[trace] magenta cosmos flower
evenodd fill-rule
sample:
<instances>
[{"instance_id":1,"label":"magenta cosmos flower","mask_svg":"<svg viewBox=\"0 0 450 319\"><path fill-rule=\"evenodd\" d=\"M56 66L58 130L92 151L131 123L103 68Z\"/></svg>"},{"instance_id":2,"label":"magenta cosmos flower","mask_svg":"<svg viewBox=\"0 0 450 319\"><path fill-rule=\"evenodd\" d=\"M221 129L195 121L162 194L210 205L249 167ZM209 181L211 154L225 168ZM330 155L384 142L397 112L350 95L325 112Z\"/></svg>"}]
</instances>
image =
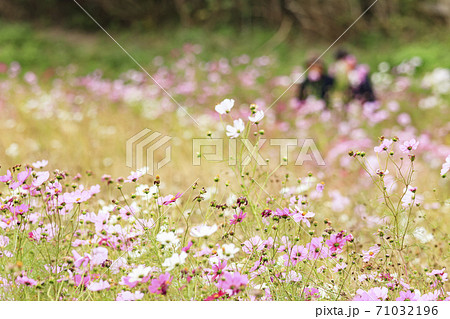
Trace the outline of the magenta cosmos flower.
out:
<instances>
[{"instance_id":1,"label":"magenta cosmos flower","mask_svg":"<svg viewBox=\"0 0 450 319\"><path fill-rule=\"evenodd\" d=\"M162 295L166 295L173 278L169 273L164 273L166 274L161 274L159 277L152 280L150 285L148 288L151 293L161 294Z\"/></svg>"},{"instance_id":2,"label":"magenta cosmos flower","mask_svg":"<svg viewBox=\"0 0 450 319\"><path fill-rule=\"evenodd\" d=\"M230 221L230 225L233 225L242 222L245 217L246 217L246 213L245 213L241 210L239 210L238 214L234 214L232 219Z\"/></svg>"}]
</instances>

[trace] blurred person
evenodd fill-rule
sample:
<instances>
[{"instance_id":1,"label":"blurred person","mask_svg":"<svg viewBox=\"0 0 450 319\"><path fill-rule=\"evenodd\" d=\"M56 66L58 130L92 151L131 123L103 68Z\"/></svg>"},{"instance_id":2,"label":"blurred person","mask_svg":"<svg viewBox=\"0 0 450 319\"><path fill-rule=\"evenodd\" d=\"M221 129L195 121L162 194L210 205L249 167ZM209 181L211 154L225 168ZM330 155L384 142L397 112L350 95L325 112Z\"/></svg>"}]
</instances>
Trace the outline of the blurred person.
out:
<instances>
[{"instance_id":1,"label":"blurred person","mask_svg":"<svg viewBox=\"0 0 450 319\"><path fill-rule=\"evenodd\" d=\"M345 93L344 100L347 103L353 100L358 100L363 104L367 102L374 102L376 99L370 79L370 68L364 64L358 64L355 56L348 53L347 51L341 49L336 52L335 57L336 62L332 66L330 71L336 79L337 83L337 91Z\"/></svg>"},{"instance_id":2,"label":"blurred person","mask_svg":"<svg viewBox=\"0 0 450 319\"><path fill-rule=\"evenodd\" d=\"M302 105L309 96L313 96L324 101L327 108L329 107L329 98L330 92L334 85L334 78L333 78L327 74L324 64L320 59L318 60L316 56L307 60L305 67L309 70L304 81L301 84L300 82L298 98Z\"/></svg>"}]
</instances>

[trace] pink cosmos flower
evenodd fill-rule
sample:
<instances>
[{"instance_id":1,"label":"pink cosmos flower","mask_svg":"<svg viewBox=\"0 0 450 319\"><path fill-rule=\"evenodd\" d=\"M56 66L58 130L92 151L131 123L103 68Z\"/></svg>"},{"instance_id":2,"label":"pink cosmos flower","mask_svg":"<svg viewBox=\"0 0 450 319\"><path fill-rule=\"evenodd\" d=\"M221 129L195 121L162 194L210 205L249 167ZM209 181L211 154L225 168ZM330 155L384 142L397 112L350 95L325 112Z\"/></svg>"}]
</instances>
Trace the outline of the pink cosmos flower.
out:
<instances>
[{"instance_id":1,"label":"pink cosmos flower","mask_svg":"<svg viewBox=\"0 0 450 319\"><path fill-rule=\"evenodd\" d=\"M36 172L36 178L32 181L32 185L35 189L36 188L42 185L43 183L47 181L50 175L49 172L45 171L46 172Z\"/></svg>"},{"instance_id":2,"label":"pink cosmos flower","mask_svg":"<svg viewBox=\"0 0 450 319\"><path fill-rule=\"evenodd\" d=\"M388 295L388 289L385 287L376 287L372 288L368 291L367 292L361 289L358 289L356 293L358 294L353 298L353 301L383 301L387 299Z\"/></svg>"},{"instance_id":3,"label":"pink cosmos flower","mask_svg":"<svg viewBox=\"0 0 450 319\"><path fill-rule=\"evenodd\" d=\"M370 259L374 258L376 254L378 254L380 250L380 246L376 245L375 245L371 247L370 247L368 251L364 251L363 249L363 260L364 262L368 262Z\"/></svg>"},{"instance_id":4,"label":"pink cosmos flower","mask_svg":"<svg viewBox=\"0 0 450 319\"><path fill-rule=\"evenodd\" d=\"M282 274L286 281L287 282L298 282L302 280L302 275L292 270L287 273L284 273Z\"/></svg>"},{"instance_id":5,"label":"pink cosmos flower","mask_svg":"<svg viewBox=\"0 0 450 319\"><path fill-rule=\"evenodd\" d=\"M390 147L392 145L393 141L389 139L384 139L380 145L373 148L376 153L379 153L383 151L387 151Z\"/></svg>"},{"instance_id":6,"label":"pink cosmos flower","mask_svg":"<svg viewBox=\"0 0 450 319\"><path fill-rule=\"evenodd\" d=\"M347 240L343 232L341 232L339 233L330 235L330 239L326 240L326 244L330 247L330 251L334 253L341 253L342 251L342 249L345 244Z\"/></svg>"},{"instance_id":7,"label":"pink cosmos flower","mask_svg":"<svg viewBox=\"0 0 450 319\"><path fill-rule=\"evenodd\" d=\"M87 287L88 290L93 291L98 291L110 288L110 284L106 281L101 280L97 282L91 282Z\"/></svg>"},{"instance_id":8,"label":"pink cosmos flower","mask_svg":"<svg viewBox=\"0 0 450 319\"><path fill-rule=\"evenodd\" d=\"M320 258L325 258L329 257L329 247L324 245L322 237L315 237L311 239L311 242L306 245L306 247L308 249L308 253L309 251L308 257L310 260L314 260Z\"/></svg>"},{"instance_id":9,"label":"pink cosmos flower","mask_svg":"<svg viewBox=\"0 0 450 319\"><path fill-rule=\"evenodd\" d=\"M435 291L427 293L422 295L419 300L422 301L437 301L439 297L440 293L440 291L439 290L435 290Z\"/></svg>"},{"instance_id":10,"label":"pink cosmos flower","mask_svg":"<svg viewBox=\"0 0 450 319\"><path fill-rule=\"evenodd\" d=\"M9 209L12 214L13 212L14 217L17 217L18 215L22 215L26 214L29 210L30 206L29 206L25 204L20 204L22 205L10 207Z\"/></svg>"},{"instance_id":11,"label":"pink cosmos flower","mask_svg":"<svg viewBox=\"0 0 450 319\"><path fill-rule=\"evenodd\" d=\"M247 254L251 254L254 251L262 251L264 247L263 246L263 241L259 236L255 236L244 242L242 246L242 250Z\"/></svg>"},{"instance_id":12,"label":"pink cosmos flower","mask_svg":"<svg viewBox=\"0 0 450 319\"><path fill-rule=\"evenodd\" d=\"M25 181L31 174L32 170L31 168L26 168L25 171L23 171L17 174L17 181L11 184L10 187L10 188L14 190L22 185Z\"/></svg>"},{"instance_id":13,"label":"pink cosmos flower","mask_svg":"<svg viewBox=\"0 0 450 319\"><path fill-rule=\"evenodd\" d=\"M434 270L431 272L426 274L429 276L437 278L436 279L435 283L431 286L435 287L439 282L444 282L448 281L448 275L445 271L446 268L444 268L440 270Z\"/></svg>"},{"instance_id":14,"label":"pink cosmos flower","mask_svg":"<svg viewBox=\"0 0 450 319\"><path fill-rule=\"evenodd\" d=\"M218 288L225 291L231 296L235 295L241 291L245 289L245 288L248 283L248 279L247 275L242 275L238 272L230 273L231 272L226 272L222 278L220 279L216 285Z\"/></svg>"},{"instance_id":15,"label":"pink cosmos flower","mask_svg":"<svg viewBox=\"0 0 450 319\"><path fill-rule=\"evenodd\" d=\"M317 299L321 297L319 290L316 288L311 287L307 287L306 289L305 287L304 293L305 297L305 301L312 301L313 299Z\"/></svg>"},{"instance_id":16,"label":"pink cosmos flower","mask_svg":"<svg viewBox=\"0 0 450 319\"><path fill-rule=\"evenodd\" d=\"M72 279L74 280L75 287L76 286L84 286L88 285L93 278L94 277L89 274L75 274Z\"/></svg>"},{"instance_id":17,"label":"pink cosmos flower","mask_svg":"<svg viewBox=\"0 0 450 319\"><path fill-rule=\"evenodd\" d=\"M127 178L124 182L126 183L135 182L141 177L145 174L145 170L137 170L136 172L132 172Z\"/></svg>"},{"instance_id":18,"label":"pink cosmos flower","mask_svg":"<svg viewBox=\"0 0 450 319\"><path fill-rule=\"evenodd\" d=\"M294 215L293 216L294 221L298 222L296 223L303 222L309 227L311 226L310 222L309 222L308 218L311 218L315 216L315 213L311 212L308 212L300 211Z\"/></svg>"},{"instance_id":19,"label":"pink cosmos flower","mask_svg":"<svg viewBox=\"0 0 450 319\"><path fill-rule=\"evenodd\" d=\"M166 295L173 278L169 273L164 273L166 274L161 274L159 277L152 280L150 285L148 288L151 293L161 294L162 295Z\"/></svg>"},{"instance_id":20,"label":"pink cosmos flower","mask_svg":"<svg viewBox=\"0 0 450 319\"><path fill-rule=\"evenodd\" d=\"M397 299L396 297L396 301L416 301L420 300L420 294L418 291L414 292L412 292L408 290L409 291L400 291L400 295Z\"/></svg>"},{"instance_id":21,"label":"pink cosmos flower","mask_svg":"<svg viewBox=\"0 0 450 319\"><path fill-rule=\"evenodd\" d=\"M262 242L264 243L262 244L264 249L271 249L274 245L274 239L271 237L270 237Z\"/></svg>"},{"instance_id":22,"label":"pink cosmos flower","mask_svg":"<svg viewBox=\"0 0 450 319\"><path fill-rule=\"evenodd\" d=\"M347 266L348 265L344 262L340 264L339 263L337 264L336 265L333 269L332 267L332 272L336 273L346 268Z\"/></svg>"},{"instance_id":23,"label":"pink cosmos flower","mask_svg":"<svg viewBox=\"0 0 450 319\"><path fill-rule=\"evenodd\" d=\"M301 245L297 245L293 247L289 253L289 255L287 254L283 255L283 259L285 260L284 265L287 266L294 266L299 262L306 259L308 254L308 250L303 246Z\"/></svg>"},{"instance_id":24,"label":"pink cosmos flower","mask_svg":"<svg viewBox=\"0 0 450 319\"><path fill-rule=\"evenodd\" d=\"M183 247L182 250L183 251L187 253L187 251L188 253L191 247L192 247L193 243L192 241L188 241L190 242L186 245L188 246Z\"/></svg>"},{"instance_id":25,"label":"pink cosmos flower","mask_svg":"<svg viewBox=\"0 0 450 319\"><path fill-rule=\"evenodd\" d=\"M29 286L35 286L37 285L37 281L28 277L26 273L23 273L16 278L16 283L19 284Z\"/></svg>"},{"instance_id":26,"label":"pink cosmos flower","mask_svg":"<svg viewBox=\"0 0 450 319\"><path fill-rule=\"evenodd\" d=\"M9 243L10 240L9 237L1 235L0 236L0 247L6 247Z\"/></svg>"},{"instance_id":27,"label":"pink cosmos flower","mask_svg":"<svg viewBox=\"0 0 450 319\"><path fill-rule=\"evenodd\" d=\"M94 248L92 252L91 263L93 266L97 265L101 265L104 261L105 262L108 257L108 251L106 248L102 247L97 247L99 248Z\"/></svg>"},{"instance_id":28,"label":"pink cosmos flower","mask_svg":"<svg viewBox=\"0 0 450 319\"><path fill-rule=\"evenodd\" d=\"M180 192L175 195L175 196L170 194L166 196L162 197L159 197L157 200L157 204L161 206L161 205L165 205L165 206L169 205L174 202L183 195L181 192Z\"/></svg>"},{"instance_id":29,"label":"pink cosmos flower","mask_svg":"<svg viewBox=\"0 0 450 319\"><path fill-rule=\"evenodd\" d=\"M89 263L91 259L91 255L86 253L85 253L83 257L75 250L72 250L72 251L74 258L74 266L77 268L86 267Z\"/></svg>"},{"instance_id":30,"label":"pink cosmos flower","mask_svg":"<svg viewBox=\"0 0 450 319\"><path fill-rule=\"evenodd\" d=\"M2 176L0 176L0 182L5 182L5 183L12 180L12 175L10 170L7 170L7 174Z\"/></svg>"},{"instance_id":31,"label":"pink cosmos flower","mask_svg":"<svg viewBox=\"0 0 450 319\"><path fill-rule=\"evenodd\" d=\"M323 183L318 183L316 186L316 191L321 192L324 190L325 184Z\"/></svg>"},{"instance_id":32,"label":"pink cosmos flower","mask_svg":"<svg viewBox=\"0 0 450 319\"><path fill-rule=\"evenodd\" d=\"M286 218L293 214L289 209L290 208L284 208L282 209L278 208L273 214L274 216L278 216L282 218Z\"/></svg>"},{"instance_id":33,"label":"pink cosmos flower","mask_svg":"<svg viewBox=\"0 0 450 319\"><path fill-rule=\"evenodd\" d=\"M241 210L239 210L238 214L234 214L232 219L230 221L230 225L233 225L242 222L245 217L246 217L246 213L245 213Z\"/></svg>"},{"instance_id":34,"label":"pink cosmos flower","mask_svg":"<svg viewBox=\"0 0 450 319\"><path fill-rule=\"evenodd\" d=\"M85 202L91 198L91 195L89 191L81 190L76 190L76 191L69 193L64 193L63 196L63 202L67 204L72 204L76 203L79 204L83 202Z\"/></svg>"},{"instance_id":35,"label":"pink cosmos flower","mask_svg":"<svg viewBox=\"0 0 450 319\"><path fill-rule=\"evenodd\" d=\"M116 299L116 301L134 301L142 299L144 296L144 294L139 291L137 291L134 293L127 291L122 290L117 296Z\"/></svg>"},{"instance_id":36,"label":"pink cosmos flower","mask_svg":"<svg viewBox=\"0 0 450 319\"><path fill-rule=\"evenodd\" d=\"M414 140L416 139L411 139L410 141L406 141L401 145L399 146L401 151L404 153L408 153L413 150L416 150L419 144L419 141Z\"/></svg>"},{"instance_id":37,"label":"pink cosmos flower","mask_svg":"<svg viewBox=\"0 0 450 319\"><path fill-rule=\"evenodd\" d=\"M212 279L213 281L217 279L218 278L222 277L224 273L227 269L227 260L222 260L224 261L219 261L219 262L212 265L213 276Z\"/></svg>"}]
</instances>

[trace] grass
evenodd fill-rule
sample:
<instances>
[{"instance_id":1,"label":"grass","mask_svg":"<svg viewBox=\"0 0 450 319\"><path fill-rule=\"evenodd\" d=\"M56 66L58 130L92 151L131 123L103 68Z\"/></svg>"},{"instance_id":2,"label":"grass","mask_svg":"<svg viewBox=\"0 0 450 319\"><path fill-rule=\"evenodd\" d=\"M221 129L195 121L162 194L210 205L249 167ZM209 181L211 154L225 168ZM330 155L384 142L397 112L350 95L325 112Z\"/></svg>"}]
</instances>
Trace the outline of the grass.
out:
<instances>
[{"instance_id":1,"label":"grass","mask_svg":"<svg viewBox=\"0 0 450 319\"><path fill-rule=\"evenodd\" d=\"M207 30L199 28L176 28L160 30L139 31L127 30L112 30L111 34L134 58L151 72L151 63L155 56L162 56L169 60L175 58L184 43L200 44L203 50L199 57L206 61L225 57L229 58L245 54L252 56L272 55L280 61L277 74L287 73L294 65L302 65L305 57L312 52L322 53L331 42L316 41L298 36L293 30L288 38L273 42L276 31L258 28L239 32L230 28L223 28L216 30ZM11 24L0 21L0 61L4 63L19 62L25 69L41 73L48 69L73 64L77 66L80 74L86 74L100 68L107 77L114 77L129 69L137 69L135 63L102 31L91 33L58 29L39 29L27 24ZM445 32L441 31L430 31L431 35L423 36L413 39L387 38L379 34L368 34L346 41L347 34L324 56L325 60L332 61L333 50L342 45L356 54L360 60L375 68L381 61L386 61L393 65L413 56L420 56L424 61L423 70L430 70L438 66L450 65L450 58L447 53L450 49Z\"/></svg>"}]
</instances>

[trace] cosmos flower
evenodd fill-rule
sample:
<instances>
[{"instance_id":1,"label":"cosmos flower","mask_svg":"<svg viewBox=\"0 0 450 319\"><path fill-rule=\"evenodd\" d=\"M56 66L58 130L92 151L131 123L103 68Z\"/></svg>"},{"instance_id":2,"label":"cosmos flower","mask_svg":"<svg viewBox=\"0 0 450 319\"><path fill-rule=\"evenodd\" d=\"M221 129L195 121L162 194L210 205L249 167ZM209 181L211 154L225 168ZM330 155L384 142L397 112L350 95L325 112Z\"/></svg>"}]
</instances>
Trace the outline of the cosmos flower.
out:
<instances>
[{"instance_id":1,"label":"cosmos flower","mask_svg":"<svg viewBox=\"0 0 450 319\"><path fill-rule=\"evenodd\" d=\"M299 211L299 212L293 215L293 218L296 223L304 222L309 228L311 225L308 219L314 217L316 213L310 212ZM297 207L296 209L298 209Z\"/></svg>"},{"instance_id":2,"label":"cosmos flower","mask_svg":"<svg viewBox=\"0 0 450 319\"><path fill-rule=\"evenodd\" d=\"M364 262L368 262L371 259L375 257L375 255L379 253L380 251L380 246L376 245L370 247L368 251L363 250L363 260Z\"/></svg>"},{"instance_id":3,"label":"cosmos flower","mask_svg":"<svg viewBox=\"0 0 450 319\"><path fill-rule=\"evenodd\" d=\"M387 299L388 295L388 289L385 287L374 287L367 291L367 292L361 289L358 289L356 293L357 294L353 299L353 301L383 301Z\"/></svg>"},{"instance_id":4,"label":"cosmos flower","mask_svg":"<svg viewBox=\"0 0 450 319\"><path fill-rule=\"evenodd\" d=\"M233 224L241 223L245 218L247 214L248 213L245 213L241 210L238 209L238 214L234 214L232 219L230 221L230 225L235 225Z\"/></svg>"},{"instance_id":5,"label":"cosmos flower","mask_svg":"<svg viewBox=\"0 0 450 319\"><path fill-rule=\"evenodd\" d=\"M420 300L420 295L419 291L412 292L409 290L407 291L400 291L400 295L397 299L396 297L396 301L416 301Z\"/></svg>"},{"instance_id":6,"label":"cosmos flower","mask_svg":"<svg viewBox=\"0 0 450 319\"><path fill-rule=\"evenodd\" d=\"M155 269L152 267L145 267L145 265L139 265L130 272L126 278L127 278L126 282L133 284L141 282L146 282L149 280L150 274Z\"/></svg>"},{"instance_id":7,"label":"cosmos flower","mask_svg":"<svg viewBox=\"0 0 450 319\"><path fill-rule=\"evenodd\" d=\"M173 278L169 273L164 273L166 274L161 274L158 278L152 279L150 286L149 285L148 290L152 293L164 295L168 294L167 293L167 291L171 283Z\"/></svg>"},{"instance_id":8,"label":"cosmos flower","mask_svg":"<svg viewBox=\"0 0 450 319\"><path fill-rule=\"evenodd\" d=\"M180 241L180 240L174 232L161 232L157 234L156 239L159 242L164 245L166 245L177 246Z\"/></svg>"},{"instance_id":9,"label":"cosmos flower","mask_svg":"<svg viewBox=\"0 0 450 319\"><path fill-rule=\"evenodd\" d=\"M43 161L38 161L34 163L32 163L32 166L37 169L39 169L43 168L48 165L48 161L46 160L41 160Z\"/></svg>"},{"instance_id":10,"label":"cosmos flower","mask_svg":"<svg viewBox=\"0 0 450 319\"><path fill-rule=\"evenodd\" d=\"M259 251L263 250L263 241L259 236L255 236L246 241L242 244L242 249L246 254L250 254L254 251L253 250Z\"/></svg>"},{"instance_id":11,"label":"cosmos flower","mask_svg":"<svg viewBox=\"0 0 450 319\"><path fill-rule=\"evenodd\" d=\"M226 296L227 295L224 291L220 290L219 291L211 295L204 299L204 301L211 301L216 300L223 296Z\"/></svg>"},{"instance_id":12,"label":"cosmos flower","mask_svg":"<svg viewBox=\"0 0 450 319\"><path fill-rule=\"evenodd\" d=\"M440 173L440 175L444 177L450 169L450 156L449 154L446 158L446 162L444 163L443 163Z\"/></svg>"},{"instance_id":13,"label":"cosmos flower","mask_svg":"<svg viewBox=\"0 0 450 319\"><path fill-rule=\"evenodd\" d=\"M37 285L37 281L33 279L28 277L26 273L23 273L16 278L16 283L19 284L29 286L35 286Z\"/></svg>"},{"instance_id":14,"label":"cosmos flower","mask_svg":"<svg viewBox=\"0 0 450 319\"><path fill-rule=\"evenodd\" d=\"M202 224L192 228L190 231L190 235L193 237L201 238L202 237L208 237L217 231L218 227L216 224L215 224L211 226L207 226L206 224Z\"/></svg>"},{"instance_id":15,"label":"cosmos flower","mask_svg":"<svg viewBox=\"0 0 450 319\"><path fill-rule=\"evenodd\" d=\"M176 253L175 253L170 257L165 259L165 260L162 265L162 266L168 268L165 270L169 271L175 268L176 266L184 264L187 257L187 253L183 251L180 254Z\"/></svg>"},{"instance_id":16,"label":"cosmos flower","mask_svg":"<svg viewBox=\"0 0 450 319\"><path fill-rule=\"evenodd\" d=\"M243 132L245 128L245 124L242 119L237 119L239 120L234 120L234 124L233 126L227 125L226 128L226 135L231 138L235 138L239 137L242 132Z\"/></svg>"},{"instance_id":17,"label":"cosmos flower","mask_svg":"<svg viewBox=\"0 0 450 319\"><path fill-rule=\"evenodd\" d=\"M170 203L174 203L178 198L180 198L183 194L179 192L175 196L170 194L166 196L160 197L157 200L157 204L161 206L164 205L166 206L172 204Z\"/></svg>"},{"instance_id":18,"label":"cosmos flower","mask_svg":"<svg viewBox=\"0 0 450 319\"><path fill-rule=\"evenodd\" d=\"M32 170L31 168L26 168L25 171L23 171L17 174L17 181L11 184L10 187L10 188L14 190L21 186L25 181L31 174Z\"/></svg>"},{"instance_id":19,"label":"cosmos flower","mask_svg":"<svg viewBox=\"0 0 450 319\"><path fill-rule=\"evenodd\" d=\"M264 112L261 110L259 110L255 112L256 113L248 117L249 120L254 123L257 124L264 118Z\"/></svg>"},{"instance_id":20,"label":"cosmos flower","mask_svg":"<svg viewBox=\"0 0 450 319\"><path fill-rule=\"evenodd\" d=\"M389 149L393 142L393 140L387 139L383 139L382 143L378 146L374 147L374 151L377 153L384 152L382 151L387 151Z\"/></svg>"},{"instance_id":21,"label":"cosmos flower","mask_svg":"<svg viewBox=\"0 0 450 319\"><path fill-rule=\"evenodd\" d=\"M215 106L215 111L222 115L230 112L234 105L235 101L232 99L225 99L220 103Z\"/></svg>"},{"instance_id":22,"label":"cosmos flower","mask_svg":"<svg viewBox=\"0 0 450 319\"><path fill-rule=\"evenodd\" d=\"M338 262L334 268L332 268L332 272L336 273L346 268L347 266L348 265L344 262L343 262L339 264Z\"/></svg>"},{"instance_id":23,"label":"cosmos flower","mask_svg":"<svg viewBox=\"0 0 450 319\"><path fill-rule=\"evenodd\" d=\"M107 281L101 280L97 282L91 282L87 287L88 290L93 291L98 291L110 288L110 284Z\"/></svg>"},{"instance_id":24,"label":"cosmos flower","mask_svg":"<svg viewBox=\"0 0 450 319\"><path fill-rule=\"evenodd\" d=\"M117 295L116 300L117 301L134 301L142 299L144 296L144 294L142 292L138 291L136 291L133 293L129 291L125 291L123 290Z\"/></svg>"},{"instance_id":25,"label":"cosmos flower","mask_svg":"<svg viewBox=\"0 0 450 319\"><path fill-rule=\"evenodd\" d=\"M414 140L416 139L411 139L410 141L406 141L401 145L399 146L400 150L404 153L409 153L413 150L416 150L419 144L419 141Z\"/></svg>"},{"instance_id":26,"label":"cosmos flower","mask_svg":"<svg viewBox=\"0 0 450 319\"><path fill-rule=\"evenodd\" d=\"M248 283L248 279L247 275L242 275L238 272L231 273L229 272L225 272L223 277L220 279L216 285L218 288L225 291L231 296L235 295L244 289Z\"/></svg>"}]
</instances>

